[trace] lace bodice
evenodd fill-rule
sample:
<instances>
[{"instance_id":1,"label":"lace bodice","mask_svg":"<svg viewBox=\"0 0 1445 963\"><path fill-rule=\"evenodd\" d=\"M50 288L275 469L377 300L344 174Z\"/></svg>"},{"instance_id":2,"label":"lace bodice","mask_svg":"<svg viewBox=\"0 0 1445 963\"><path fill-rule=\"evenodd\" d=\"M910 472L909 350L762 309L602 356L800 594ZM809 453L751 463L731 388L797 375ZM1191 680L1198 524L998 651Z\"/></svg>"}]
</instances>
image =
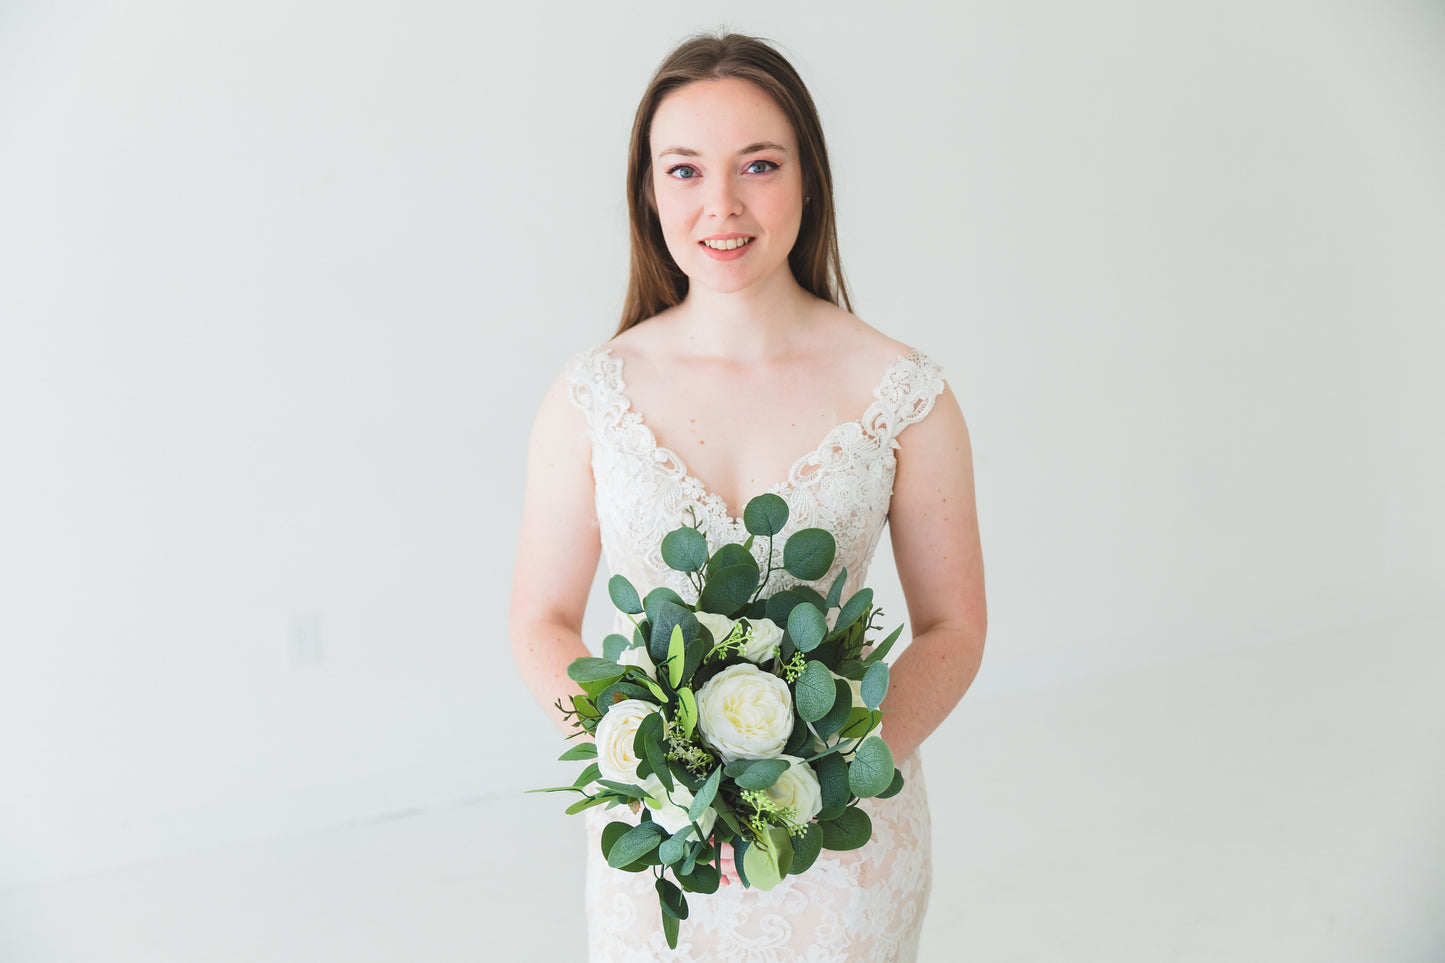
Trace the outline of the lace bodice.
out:
<instances>
[{"instance_id":1,"label":"lace bodice","mask_svg":"<svg viewBox=\"0 0 1445 963\"><path fill-rule=\"evenodd\" d=\"M709 896L693 895L675 953L664 941L652 874L613 871L600 857L600 831L612 819L637 819L625 808L588 810L587 908L590 963L722 961L729 963L908 963L914 961L931 885L930 823L920 758L917 753L899 762L906 784L895 798L863 801L873 821L874 836L862 849L844 852L824 851L810 869L765 893L730 885ZM575 357L566 368L571 400L587 415L601 544L611 572L623 574L642 592L666 584L691 602L696 592L684 577L664 566L659 549L663 535L697 516L712 548L748 537L742 520L690 473L677 453L662 446L627 398L622 361L603 346ZM869 564L887 518L902 430L926 416L944 386L939 366L917 352L904 355L885 372L870 405L858 420L840 424L794 463L786 479L769 489L787 500L791 513L777 544L801 527L822 527L835 534L837 550L833 569L813 585L826 589L842 566L848 567L848 594L865 584ZM768 594L797 583L785 573L775 573ZM762 557L768 542L759 538L753 550Z\"/></svg>"},{"instance_id":2,"label":"lace bodice","mask_svg":"<svg viewBox=\"0 0 1445 963\"><path fill-rule=\"evenodd\" d=\"M748 535L740 517L732 516L724 500L691 475L677 453L661 445L626 395L622 360L604 346L577 356L568 364L567 377L571 399L587 416L602 547L609 570L626 576L642 592L665 584L691 603L696 592L683 574L666 568L659 547L665 533L690 522L689 507L696 512L711 549L729 542L743 542ZM818 527L832 532L838 544L833 569L818 583L826 590L841 567L848 568L847 594L864 585L868 567L886 520L896 466L895 452L902 429L926 416L944 385L940 367L919 352L911 352L889 367L874 392L874 400L859 419L834 426L814 449L797 459L785 480L768 489L784 497L790 507L789 521L777 539L777 546L799 528ZM775 573L766 590L769 595L797 583L785 573ZM761 564L769 543L761 538L753 546Z\"/></svg>"}]
</instances>

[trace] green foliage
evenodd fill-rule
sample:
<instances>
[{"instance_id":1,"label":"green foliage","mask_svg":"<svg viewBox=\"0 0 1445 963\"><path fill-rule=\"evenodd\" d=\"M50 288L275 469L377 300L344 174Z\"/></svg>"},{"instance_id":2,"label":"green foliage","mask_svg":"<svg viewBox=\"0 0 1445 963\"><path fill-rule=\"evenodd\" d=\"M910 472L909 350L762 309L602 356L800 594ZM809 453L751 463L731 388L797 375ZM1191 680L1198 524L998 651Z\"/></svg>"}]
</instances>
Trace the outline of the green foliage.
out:
<instances>
[{"instance_id":1,"label":"green foliage","mask_svg":"<svg viewBox=\"0 0 1445 963\"><path fill-rule=\"evenodd\" d=\"M598 754L596 743L590 742L584 742L571 747L560 756L558 761L576 761L584 759L596 758Z\"/></svg>"},{"instance_id":2,"label":"green foliage","mask_svg":"<svg viewBox=\"0 0 1445 963\"><path fill-rule=\"evenodd\" d=\"M656 775L667 792L672 792L674 788L673 779L667 764L665 751L663 747L663 733L664 719L660 713L654 712L644 717L634 737L633 749L640 762L638 772L644 779L649 772Z\"/></svg>"},{"instance_id":3,"label":"green foliage","mask_svg":"<svg viewBox=\"0 0 1445 963\"><path fill-rule=\"evenodd\" d=\"M674 570L685 572L697 572L703 569L708 559L707 540L702 533L693 528L683 527L668 533L663 539L661 545L661 553L664 563Z\"/></svg>"},{"instance_id":4,"label":"green foliage","mask_svg":"<svg viewBox=\"0 0 1445 963\"><path fill-rule=\"evenodd\" d=\"M861 617L866 613L871 606L874 593L871 588L863 588L853 595L842 608L834 627L834 633L841 632L850 627Z\"/></svg>"},{"instance_id":5,"label":"green foliage","mask_svg":"<svg viewBox=\"0 0 1445 963\"><path fill-rule=\"evenodd\" d=\"M778 534L786 524L789 516L789 511L786 501L775 493L765 493L750 500L744 509L743 520L747 531L756 536L772 537Z\"/></svg>"},{"instance_id":6,"label":"green foliage","mask_svg":"<svg viewBox=\"0 0 1445 963\"><path fill-rule=\"evenodd\" d=\"M718 790L723 772L722 768L716 768L704 782L700 790L695 793L693 802L689 808L689 819L698 823L707 809L713 802Z\"/></svg>"},{"instance_id":7,"label":"green foliage","mask_svg":"<svg viewBox=\"0 0 1445 963\"><path fill-rule=\"evenodd\" d=\"M848 573L847 567L842 567L832 583L826 599L826 608L830 610L839 606L841 600L841 596Z\"/></svg>"},{"instance_id":8,"label":"green foliage","mask_svg":"<svg viewBox=\"0 0 1445 963\"><path fill-rule=\"evenodd\" d=\"M815 722L827 714L834 704L836 696L835 681L824 664L816 661L809 661L797 681L795 703L798 714L805 722Z\"/></svg>"},{"instance_id":9,"label":"green foliage","mask_svg":"<svg viewBox=\"0 0 1445 963\"><path fill-rule=\"evenodd\" d=\"M681 625L675 625L670 636L667 657L667 676L669 684L674 690L681 684L685 661L685 647Z\"/></svg>"},{"instance_id":10,"label":"green foliage","mask_svg":"<svg viewBox=\"0 0 1445 963\"><path fill-rule=\"evenodd\" d=\"M691 738L695 729L698 716L698 711L694 692L690 688L684 687L677 690L677 699L676 718L684 733L684 738Z\"/></svg>"},{"instance_id":11,"label":"green foliage","mask_svg":"<svg viewBox=\"0 0 1445 963\"><path fill-rule=\"evenodd\" d=\"M810 868L822 849L822 829L815 822L808 825L803 833L792 837L793 857L793 863L789 871L793 875L800 875Z\"/></svg>"},{"instance_id":12,"label":"green foliage","mask_svg":"<svg viewBox=\"0 0 1445 963\"><path fill-rule=\"evenodd\" d=\"M751 566L755 571L758 567L757 562L749 550L735 543L730 543L720 547L707 562L706 571L706 576L710 579L722 568L738 565Z\"/></svg>"},{"instance_id":13,"label":"green foliage","mask_svg":"<svg viewBox=\"0 0 1445 963\"><path fill-rule=\"evenodd\" d=\"M659 895L660 906L664 917L671 917L678 920L685 920L688 915L688 907L682 892L676 885L665 879L659 878L656 883L656 888Z\"/></svg>"},{"instance_id":14,"label":"green foliage","mask_svg":"<svg viewBox=\"0 0 1445 963\"><path fill-rule=\"evenodd\" d=\"M706 862L697 862L692 870L687 872L680 872L676 874L679 882L685 891L709 894L715 893L720 885L720 873L716 867Z\"/></svg>"},{"instance_id":15,"label":"green foliage","mask_svg":"<svg viewBox=\"0 0 1445 963\"><path fill-rule=\"evenodd\" d=\"M765 605L765 616L780 626L786 626L793 608L804 602L804 598L794 589L789 589L777 593L768 598Z\"/></svg>"},{"instance_id":16,"label":"green foliage","mask_svg":"<svg viewBox=\"0 0 1445 963\"><path fill-rule=\"evenodd\" d=\"M609 595L614 605L621 611L627 614L636 614L643 611L643 605L634 586L623 575L614 575L609 579L608 586Z\"/></svg>"},{"instance_id":17,"label":"green foliage","mask_svg":"<svg viewBox=\"0 0 1445 963\"><path fill-rule=\"evenodd\" d=\"M765 891L775 887L789 872L793 863L794 853L791 838L785 829L774 827L750 844L743 857L749 887Z\"/></svg>"},{"instance_id":18,"label":"green foliage","mask_svg":"<svg viewBox=\"0 0 1445 963\"><path fill-rule=\"evenodd\" d=\"M871 819L865 811L857 807L848 807L836 818L826 822L819 821L822 832L822 846L827 849L837 851L845 851L859 848L866 844L871 836Z\"/></svg>"},{"instance_id":19,"label":"green foliage","mask_svg":"<svg viewBox=\"0 0 1445 963\"><path fill-rule=\"evenodd\" d=\"M604 850L609 866L620 868L638 861L652 853L657 849L664 835L662 829L649 821L626 830L608 850L605 846L604 837Z\"/></svg>"},{"instance_id":20,"label":"green foliage","mask_svg":"<svg viewBox=\"0 0 1445 963\"><path fill-rule=\"evenodd\" d=\"M886 695L889 683L889 668L887 664L882 662L874 662L868 668L863 678L861 686L861 694L865 704L871 709L878 709Z\"/></svg>"},{"instance_id":21,"label":"green foliage","mask_svg":"<svg viewBox=\"0 0 1445 963\"><path fill-rule=\"evenodd\" d=\"M834 700L830 709L824 716L814 722L813 727L820 737L828 738L844 727L852 711L852 690L846 681L834 679Z\"/></svg>"},{"instance_id":22,"label":"green foliage","mask_svg":"<svg viewBox=\"0 0 1445 963\"><path fill-rule=\"evenodd\" d=\"M649 648L650 655L655 664L661 664L667 657L673 629L680 626L685 640L696 639L700 627L695 616L691 610L683 605L663 598L649 608L652 626Z\"/></svg>"},{"instance_id":23,"label":"green foliage","mask_svg":"<svg viewBox=\"0 0 1445 963\"><path fill-rule=\"evenodd\" d=\"M759 570L755 563L723 566L710 575L699 598L698 606L699 610L733 617L748 605L759 580Z\"/></svg>"},{"instance_id":24,"label":"green foliage","mask_svg":"<svg viewBox=\"0 0 1445 963\"><path fill-rule=\"evenodd\" d=\"M849 786L852 794L861 798L873 797L885 791L891 784L895 768L891 751L883 739L877 736L870 736L859 745L849 768Z\"/></svg>"},{"instance_id":25,"label":"green foliage","mask_svg":"<svg viewBox=\"0 0 1445 963\"><path fill-rule=\"evenodd\" d=\"M793 533L784 544L783 567L789 574L806 581L822 578L831 566L836 553L836 544L832 535L825 530L817 528L806 528Z\"/></svg>"},{"instance_id":26,"label":"green foliage","mask_svg":"<svg viewBox=\"0 0 1445 963\"><path fill-rule=\"evenodd\" d=\"M868 664L879 662L884 659L901 634L904 626L900 625L887 636L884 641L874 648L864 660Z\"/></svg>"},{"instance_id":27,"label":"green foliage","mask_svg":"<svg viewBox=\"0 0 1445 963\"><path fill-rule=\"evenodd\" d=\"M840 755L835 753L818 759L813 765L820 785L822 808L817 818L820 822L837 818L844 810L851 798L847 765Z\"/></svg>"},{"instance_id":28,"label":"green foliage","mask_svg":"<svg viewBox=\"0 0 1445 963\"><path fill-rule=\"evenodd\" d=\"M777 780L789 767L789 762L781 759L763 759L759 760L739 760L729 765L727 773L740 788L747 790L764 790L775 784Z\"/></svg>"},{"instance_id":29,"label":"green foliage","mask_svg":"<svg viewBox=\"0 0 1445 963\"><path fill-rule=\"evenodd\" d=\"M900 770L895 768L892 780L887 789L877 795L876 798L881 799L889 798L898 794L904 786L904 778Z\"/></svg>"},{"instance_id":30,"label":"green foliage","mask_svg":"<svg viewBox=\"0 0 1445 963\"><path fill-rule=\"evenodd\" d=\"M826 620L822 612L810 604L800 604L792 609L786 623L789 636L796 648L807 653L813 651L827 634Z\"/></svg>"},{"instance_id":31,"label":"green foliage","mask_svg":"<svg viewBox=\"0 0 1445 963\"><path fill-rule=\"evenodd\" d=\"M572 680L583 685L590 683L608 683L622 677L625 669L611 660L593 657L584 657L575 660L568 666L567 673Z\"/></svg>"}]
</instances>

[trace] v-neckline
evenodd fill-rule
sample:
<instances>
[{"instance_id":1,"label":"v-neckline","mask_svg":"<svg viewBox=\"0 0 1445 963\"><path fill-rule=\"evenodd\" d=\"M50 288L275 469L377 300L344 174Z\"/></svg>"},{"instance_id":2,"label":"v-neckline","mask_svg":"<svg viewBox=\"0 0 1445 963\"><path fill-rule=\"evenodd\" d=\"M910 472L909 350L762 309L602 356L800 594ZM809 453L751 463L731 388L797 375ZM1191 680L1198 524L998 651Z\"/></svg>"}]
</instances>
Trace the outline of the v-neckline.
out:
<instances>
[{"instance_id":1,"label":"v-neckline","mask_svg":"<svg viewBox=\"0 0 1445 963\"><path fill-rule=\"evenodd\" d=\"M675 462L683 480L701 493L704 508L710 503L716 506L724 520L735 525L743 524L742 515L733 516L727 501L691 472L676 450L662 444L642 413L636 409L628 395L624 376L625 360L605 344L599 350L616 361L614 391L623 404L624 410L635 416L635 426L642 429L653 453L664 452ZM898 360L888 367L873 390L873 400L858 418L838 423L826 432L820 442L792 462L784 479L750 496L749 501L761 494L772 493L784 496L794 489L793 476L799 466L829 446L835 435L840 431L855 425L865 432L882 400L881 394L898 368L916 359L917 351L898 355Z\"/></svg>"}]
</instances>

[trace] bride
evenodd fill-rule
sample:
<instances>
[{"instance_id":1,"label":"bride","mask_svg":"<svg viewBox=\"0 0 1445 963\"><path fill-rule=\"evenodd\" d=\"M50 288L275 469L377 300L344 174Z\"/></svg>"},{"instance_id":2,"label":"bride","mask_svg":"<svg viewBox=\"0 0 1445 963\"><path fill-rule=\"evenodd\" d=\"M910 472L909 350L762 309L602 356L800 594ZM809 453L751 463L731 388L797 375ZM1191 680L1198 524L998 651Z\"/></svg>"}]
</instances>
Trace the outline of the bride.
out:
<instances>
[{"instance_id":1,"label":"bride","mask_svg":"<svg viewBox=\"0 0 1445 963\"><path fill-rule=\"evenodd\" d=\"M772 46L751 37L725 35L690 39L664 59L638 107L630 147L631 274L622 324L609 343L574 358L546 396L533 428L510 617L514 655L533 696L565 734L572 731L553 703L579 690L565 674L571 660L591 654L580 638L584 607L600 556L643 591L667 583L691 601L691 587L661 562L662 535L696 517L712 546L746 538L740 515L748 499L767 490L781 495L791 507L787 530L819 526L833 533L839 546L833 570L815 583L825 588L847 567L846 595L860 589L886 520L906 601L913 640L893 664L882 733L907 781L897 797L866 800L875 835L861 850L824 853L809 871L766 892L744 888L726 858L724 888L693 901L676 953L665 948L651 876L610 870L596 843L607 820L629 817L627 809L588 810L587 918L592 962L648 960L813 961L914 960L930 887L929 819L918 747L960 700L978 670L987 623L968 431L936 363L851 315L838 256L830 169L815 106L796 71ZM773 579L770 594L790 585Z\"/></svg>"}]
</instances>

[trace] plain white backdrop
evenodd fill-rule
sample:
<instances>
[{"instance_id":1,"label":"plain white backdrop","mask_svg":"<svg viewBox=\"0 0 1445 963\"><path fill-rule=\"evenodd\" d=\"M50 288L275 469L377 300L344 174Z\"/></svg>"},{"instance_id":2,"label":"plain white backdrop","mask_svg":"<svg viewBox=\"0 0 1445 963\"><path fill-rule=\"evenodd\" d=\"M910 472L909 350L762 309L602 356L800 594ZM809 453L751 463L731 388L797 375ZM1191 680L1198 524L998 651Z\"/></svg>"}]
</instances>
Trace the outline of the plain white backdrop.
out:
<instances>
[{"instance_id":1,"label":"plain white backdrop","mask_svg":"<svg viewBox=\"0 0 1445 963\"><path fill-rule=\"evenodd\" d=\"M1199 656L1246 660L1252 646L1323 632L1368 632L1445 616L1445 444L1445 10L1431 2L1071 3L781 4L744 12L637 3L504 5L266 0L246 4L5 0L0 28L0 884L23 884L551 784L558 740L513 673L504 617L532 411L569 355L607 339L616 324L626 272L625 152L633 107L658 59L689 32L723 26L776 39L814 91L833 158L844 263L859 316L942 362L972 428L991 617L985 664L970 698L1074 685ZM953 740L988 738L950 721L924 750L936 766ZM886 558L873 576L886 611L904 613Z\"/></svg>"}]
</instances>

